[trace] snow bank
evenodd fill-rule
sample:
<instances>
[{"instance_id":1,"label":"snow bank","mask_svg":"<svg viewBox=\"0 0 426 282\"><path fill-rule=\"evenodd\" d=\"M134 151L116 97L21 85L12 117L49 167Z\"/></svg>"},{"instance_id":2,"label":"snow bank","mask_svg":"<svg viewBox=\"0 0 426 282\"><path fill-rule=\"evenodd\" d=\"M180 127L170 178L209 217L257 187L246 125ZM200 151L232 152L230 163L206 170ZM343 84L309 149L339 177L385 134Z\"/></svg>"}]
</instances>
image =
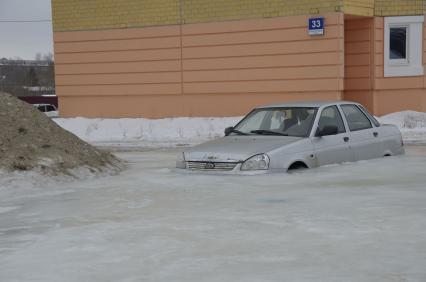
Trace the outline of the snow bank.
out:
<instances>
[{"instance_id":1,"label":"snow bank","mask_svg":"<svg viewBox=\"0 0 426 282\"><path fill-rule=\"evenodd\" d=\"M402 111L404 112L399 112L393 113L383 116L379 118L381 122L381 123L392 124L396 125L401 129L417 129L421 130L426 128L426 113L413 111Z\"/></svg>"},{"instance_id":2,"label":"snow bank","mask_svg":"<svg viewBox=\"0 0 426 282\"><path fill-rule=\"evenodd\" d=\"M226 127L235 125L243 117L235 117L215 118L212 117L208 118L170 118L153 120L140 118L132 119L99 119L77 118L60 118L54 119L60 126L73 133L85 141L98 145L109 146L119 146L170 147L186 145L192 145L223 136ZM383 116L378 118L381 123L394 124L399 127L404 137L405 142L410 143L426 143L426 113L410 111L404 111Z\"/></svg>"},{"instance_id":3,"label":"snow bank","mask_svg":"<svg viewBox=\"0 0 426 282\"><path fill-rule=\"evenodd\" d=\"M406 143L426 143L426 113L422 112L410 111L403 111L386 115L378 118L379 121L383 124L393 124L399 127L400 130Z\"/></svg>"},{"instance_id":4,"label":"snow bank","mask_svg":"<svg viewBox=\"0 0 426 282\"><path fill-rule=\"evenodd\" d=\"M169 118L156 120L140 118L131 119L127 118L119 119L98 119L76 118L58 118L54 120L57 124L86 141L98 145L109 145L114 146L118 145L133 146L164 147L170 147L182 145L189 145L198 143L223 136L225 128L236 124L242 117L227 117L225 118Z\"/></svg>"}]
</instances>

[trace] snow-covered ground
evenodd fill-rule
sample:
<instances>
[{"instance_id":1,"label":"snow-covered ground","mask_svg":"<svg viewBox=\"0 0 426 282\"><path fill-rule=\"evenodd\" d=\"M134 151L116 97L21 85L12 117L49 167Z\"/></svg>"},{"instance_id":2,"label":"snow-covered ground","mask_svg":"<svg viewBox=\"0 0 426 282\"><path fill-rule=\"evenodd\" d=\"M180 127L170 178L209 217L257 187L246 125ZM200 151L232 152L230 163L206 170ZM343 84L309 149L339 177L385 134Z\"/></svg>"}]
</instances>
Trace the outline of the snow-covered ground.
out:
<instances>
[{"instance_id":1,"label":"snow-covered ground","mask_svg":"<svg viewBox=\"0 0 426 282\"><path fill-rule=\"evenodd\" d=\"M59 125L75 134L84 140L99 146L151 147L172 147L186 145L192 145L216 138L222 136L225 128L236 124L243 117L212 118L173 118L153 120L140 118L138 119L112 119L62 118L54 119ZM397 125L403 134L405 143L426 143L426 113L415 112L411 111L405 111L384 116L378 119L383 123L388 123Z\"/></svg>"},{"instance_id":2,"label":"snow-covered ground","mask_svg":"<svg viewBox=\"0 0 426 282\"><path fill-rule=\"evenodd\" d=\"M42 282L75 281L294 281L426 281L426 176L425 172L426 150L422 145L407 148L408 155L312 169L301 173L246 176L203 175L179 173L173 169L177 149L136 152L122 152L117 155L129 162L129 168L119 175L79 181L62 180L59 184L49 179L43 180L16 175L0 179L0 281L38 281Z\"/></svg>"},{"instance_id":3,"label":"snow-covered ground","mask_svg":"<svg viewBox=\"0 0 426 282\"><path fill-rule=\"evenodd\" d=\"M236 124L242 117L228 117L226 118L170 118L153 120L141 118L128 119L124 118L120 119L98 119L76 118L62 118L54 119L59 125L78 136L82 139L93 144L100 146L151 147L171 147L192 145L223 136L225 128Z\"/></svg>"}]
</instances>

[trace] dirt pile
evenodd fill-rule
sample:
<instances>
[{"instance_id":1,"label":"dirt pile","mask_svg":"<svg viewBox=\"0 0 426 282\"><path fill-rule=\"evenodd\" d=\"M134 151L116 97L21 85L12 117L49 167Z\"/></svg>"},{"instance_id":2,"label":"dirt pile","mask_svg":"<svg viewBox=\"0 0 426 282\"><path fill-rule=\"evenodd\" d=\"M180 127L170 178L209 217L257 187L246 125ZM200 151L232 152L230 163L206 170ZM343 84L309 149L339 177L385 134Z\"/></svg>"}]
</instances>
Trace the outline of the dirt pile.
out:
<instances>
[{"instance_id":1,"label":"dirt pile","mask_svg":"<svg viewBox=\"0 0 426 282\"><path fill-rule=\"evenodd\" d=\"M97 149L88 144L69 132L60 127L44 114L40 112L34 107L8 94L0 93L0 170L11 171L21 170L20 171L36 170L46 174L73 174L73 170L82 168L87 169L93 173L97 172L118 171L122 166L120 162L112 154Z\"/></svg>"}]
</instances>

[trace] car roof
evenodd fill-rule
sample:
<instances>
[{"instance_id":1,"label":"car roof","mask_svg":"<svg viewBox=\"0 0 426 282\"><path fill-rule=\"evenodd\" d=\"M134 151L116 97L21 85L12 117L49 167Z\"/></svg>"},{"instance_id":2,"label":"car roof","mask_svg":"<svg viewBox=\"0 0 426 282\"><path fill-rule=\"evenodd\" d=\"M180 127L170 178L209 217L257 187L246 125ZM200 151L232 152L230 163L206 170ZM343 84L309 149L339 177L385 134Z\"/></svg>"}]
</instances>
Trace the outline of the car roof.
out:
<instances>
[{"instance_id":1,"label":"car roof","mask_svg":"<svg viewBox=\"0 0 426 282\"><path fill-rule=\"evenodd\" d=\"M265 108L270 108L291 107L313 107L317 108L322 107L334 105L349 104L359 104L354 102L348 101L344 101L338 100L340 101L335 100L337 101L306 101L292 102L277 104L272 104L255 107L258 109Z\"/></svg>"}]
</instances>

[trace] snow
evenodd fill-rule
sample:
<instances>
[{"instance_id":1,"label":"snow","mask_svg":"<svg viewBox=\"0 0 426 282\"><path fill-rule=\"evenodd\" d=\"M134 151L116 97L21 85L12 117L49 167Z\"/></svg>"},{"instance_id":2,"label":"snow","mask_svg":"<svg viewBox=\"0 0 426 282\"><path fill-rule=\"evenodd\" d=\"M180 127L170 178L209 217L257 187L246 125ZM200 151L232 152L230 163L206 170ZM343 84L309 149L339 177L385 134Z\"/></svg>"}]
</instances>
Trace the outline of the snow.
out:
<instances>
[{"instance_id":1,"label":"snow","mask_svg":"<svg viewBox=\"0 0 426 282\"><path fill-rule=\"evenodd\" d=\"M241 117L225 118L174 118L157 120L139 119L54 119L59 125L95 145L136 147L126 152L115 152L128 163L128 168L120 174L97 177L82 174L78 181L72 177L47 178L32 172L0 173L0 281L125 281L303 281L426 281L426 203L425 146L407 146L407 155L324 167L291 174L272 174L252 176L189 174L173 169L179 149L153 149L141 151L141 147L167 147L191 145L222 136L224 128L237 124ZM380 122L395 124L401 129L406 142L426 143L426 114L407 111L380 117Z\"/></svg>"},{"instance_id":2,"label":"snow","mask_svg":"<svg viewBox=\"0 0 426 282\"><path fill-rule=\"evenodd\" d=\"M53 119L57 124L88 142L98 145L123 146L166 147L184 145L192 145L223 136L225 128L236 124L242 117L227 117L225 118L170 118L154 120L141 118L127 119L99 119L77 118L61 118Z\"/></svg>"},{"instance_id":3,"label":"snow","mask_svg":"<svg viewBox=\"0 0 426 282\"><path fill-rule=\"evenodd\" d=\"M243 117L230 117L220 118L216 117L204 118L178 118L156 119L158 120L140 118L128 119L91 119L78 117L80 118L58 118L54 119L59 125L86 141L99 146L151 147L171 147L192 145L223 136L225 127L233 126ZM426 113L410 111L405 111L383 116L378 118L381 123L394 124L400 128L406 143L426 143Z\"/></svg>"},{"instance_id":4,"label":"snow","mask_svg":"<svg viewBox=\"0 0 426 282\"><path fill-rule=\"evenodd\" d=\"M422 146L407 147L407 155L324 167L293 174L275 174L252 176L189 174L179 172L173 168L178 149L121 152L116 154L129 163L128 169L119 175L75 181L67 179L44 179L25 177L20 173L0 178L0 281L126 281L311 281L426 281L426 194L425 177L426 147Z\"/></svg>"},{"instance_id":5,"label":"snow","mask_svg":"<svg viewBox=\"0 0 426 282\"><path fill-rule=\"evenodd\" d=\"M398 126L404 138L404 142L409 143L426 143L426 113L423 112L409 111L400 112L394 113L380 117L379 120L381 123L392 124Z\"/></svg>"}]
</instances>

